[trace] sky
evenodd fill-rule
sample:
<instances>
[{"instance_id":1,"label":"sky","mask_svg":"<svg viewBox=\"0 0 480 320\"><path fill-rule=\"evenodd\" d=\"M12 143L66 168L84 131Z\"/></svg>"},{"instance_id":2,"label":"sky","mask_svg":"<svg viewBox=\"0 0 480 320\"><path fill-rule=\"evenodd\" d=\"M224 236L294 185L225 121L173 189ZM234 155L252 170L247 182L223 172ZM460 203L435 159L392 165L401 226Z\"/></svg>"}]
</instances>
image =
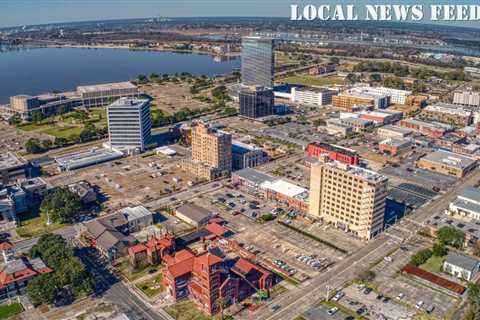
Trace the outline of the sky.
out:
<instances>
[{"instance_id":1,"label":"sky","mask_svg":"<svg viewBox=\"0 0 480 320\"><path fill-rule=\"evenodd\" d=\"M290 4L312 4L316 5L325 4L353 4L361 8L365 4L421 4L427 6L433 3L438 4L480 4L478 0L419 0L415 1L403 0L387 0L381 1L371 0L244 0L0 0L0 27L4 27L61 22L131 18L142 18L158 16L167 17L232 16L265 16L290 17ZM457 23L462 26L480 27L480 21Z\"/></svg>"}]
</instances>

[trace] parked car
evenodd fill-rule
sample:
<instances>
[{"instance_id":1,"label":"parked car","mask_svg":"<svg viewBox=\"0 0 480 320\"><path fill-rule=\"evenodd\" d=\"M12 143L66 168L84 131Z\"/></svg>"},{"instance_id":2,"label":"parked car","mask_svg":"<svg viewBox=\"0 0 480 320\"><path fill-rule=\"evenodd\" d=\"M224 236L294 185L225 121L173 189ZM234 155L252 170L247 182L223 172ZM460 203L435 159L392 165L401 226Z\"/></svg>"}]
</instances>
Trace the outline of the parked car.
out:
<instances>
[{"instance_id":1,"label":"parked car","mask_svg":"<svg viewBox=\"0 0 480 320\"><path fill-rule=\"evenodd\" d=\"M280 309L282 307L279 305L275 305L271 307L272 311L276 311Z\"/></svg>"},{"instance_id":2,"label":"parked car","mask_svg":"<svg viewBox=\"0 0 480 320\"><path fill-rule=\"evenodd\" d=\"M338 312L339 309L336 307L334 307L330 309L327 311L327 314L331 316Z\"/></svg>"},{"instance_id":3,"label":"parked car","mask_svg":"<svg viewBox=\"0 0 480 320\"><path fill-rule=\"evenodd\" d=\"M373 290L370 288L368 287L364 289L363 292L366 296L367 295L370 294Z\"/></svg>"},{"instance_id":4,"label":"parked car","mask_svg":"<svg viewBox=\"0 0 480 320\"><path fill-rule=\"evenodd\" d=\"M339 293L338 291L332 299L334 301L338 301L342 298L343 298L345 294L343 292L339 291Z\"/></svg>"},{"instance_id":5,"label":"parked car","mask_svg":"<svg viewBox=\"0 0 480 320\"><path fill-rule=\"evenodd\" d=\"M405 296L404 293L399 293L396 298L398 300L402 300L404 297Z\"/></svg>"},{"instance_id":6,"label":"parked car","mask_svg":"<svg viewBox=\"0 0 480 320\"><path fill-rule=\"evenodd\" d=\"M415 304L416 309L420 309L424 304L424 302L422 301L418 301L416 305Z\"/></svg>"}]
</instances>

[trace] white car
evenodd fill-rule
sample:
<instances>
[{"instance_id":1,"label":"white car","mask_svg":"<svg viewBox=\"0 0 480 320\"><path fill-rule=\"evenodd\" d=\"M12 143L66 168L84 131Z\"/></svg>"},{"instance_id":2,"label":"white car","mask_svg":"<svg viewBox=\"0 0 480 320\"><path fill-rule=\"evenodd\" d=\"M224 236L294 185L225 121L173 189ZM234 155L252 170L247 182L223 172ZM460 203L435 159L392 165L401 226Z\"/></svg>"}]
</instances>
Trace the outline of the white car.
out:
<instances>
[{"instance_id":1,"label":"white car","mask_svg":"<svg viewBox=\"0 0 480 320\"><path fill-rule=\"evenodd\" d=\"M424 304L424 302L422 301L418 301L415 307L418 309L420 309Z\"/></svg>"},{"instance_id":2,"label":"white car","mask_svg":"<svg viewBox=\"0 0 480 320\"><path fill-rule=\"evenodd\" d=\"M332 299L334 301L339 301L344 295L344 293L340 291L339 293L338 291Z\"/></svg>"},{"instance_id":3,"label":"white car","mask_svg":"<svg viewBox=\"0 0 480 320\"><path fill-rule=\"evenodd\" d=\"M327 311L327 314L331 316L335 314L339 309L336 307L334 307L332 308Z\"/></svg>"},{"instance_id":4,"label":"white car","mask_svg":"<svg viewBox=\"0 0 480 320\"><path fill-rule=\"evenodd\" d=\"M398 300L402 300L404 297L405 296L404 293L399 293L397 297L395 298Z\"/></svg>"}]
</instances>

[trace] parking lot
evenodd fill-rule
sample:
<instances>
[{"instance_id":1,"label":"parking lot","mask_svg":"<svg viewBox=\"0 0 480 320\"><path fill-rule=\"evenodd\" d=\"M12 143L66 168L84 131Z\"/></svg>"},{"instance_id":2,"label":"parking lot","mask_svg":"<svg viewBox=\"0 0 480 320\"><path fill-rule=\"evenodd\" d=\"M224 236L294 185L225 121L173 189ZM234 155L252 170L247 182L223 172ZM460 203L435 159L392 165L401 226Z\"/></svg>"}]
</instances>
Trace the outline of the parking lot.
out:
<instances>
[{"instance_id":1,"label":"parking lot","mask_svg":"<svg viewBox=\"0 0 480 320\"><path fill-rule=\"evenodd\" d=\"M394 300L401 301L402 305L407 307L415 312L421 311L425 312L427 309L431 310L432 315L438 318L443 318L452 307L457 303L457 299L451 296L422 284L399 273L400 269L410 261L410 254L431 246L426 240L419 240L402 246L401 248L390 255L389 261L383 260L371 269L375 272L375 278L374 283L378 285L378 289L381 294ZM415 306L421 302L424 302L419 310Z\"/></svg>"},{"instance_id":2,"label":"parking lot","mask_svg":"<svg viewBox=\"0 0 480 320\"><path fill-rule=\"evenodd\" d=\"M341 310L337 310L333 313L332 314L333 308L327 305L321 305L321 306L313 308L309 310L303 314L301 315L307 320L315 320L324 319L339 320L352 319L354 318L349 318L347 314L343 313Z\"/></svg>"},{"instance_id":3,"label":"parking lot","mask_svg":"<svg viewBox=\"0 0 480 320\"><path fill-rule=\"evenodd\" d=\"M217 213L228 222L228 227L235 233L231 238L242 244L246 249L259 255L275 264L282 269L290 273L300 280L316 275L326 268L345 256L345 255L325 245L303 235L276 222L276 220L263 222L258 220L264 214L275 216L275 204L256 198L251 195L238 190L226 189L225 193L215 192L195 200L195 203ZM249 206L254 203L254 209Z\"/></svg>"}]
</instances>

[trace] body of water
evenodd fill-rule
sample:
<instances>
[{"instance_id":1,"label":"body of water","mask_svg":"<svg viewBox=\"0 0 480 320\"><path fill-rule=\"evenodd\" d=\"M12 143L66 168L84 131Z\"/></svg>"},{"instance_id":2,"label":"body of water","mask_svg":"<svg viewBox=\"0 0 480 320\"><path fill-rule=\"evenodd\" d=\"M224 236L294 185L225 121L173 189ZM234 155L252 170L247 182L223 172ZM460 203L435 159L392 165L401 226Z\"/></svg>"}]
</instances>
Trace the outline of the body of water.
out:
<instances>
[{"instance_id":1,"label":"body of water","mask_svg":"<svg viewBox=\"0 0 480 320\"><path fill-rule=\"evenodd\" d=\"M186 72L197 75L205 75L212 76L222 74L228 74L234 69L240 67L240 59L217 62L211 56L198 54L146 51L119 49L50 48L24 48L26 49L0 52L0 103L7 103L10 96L20 94L35 95L55 90L66 91L75 90L77 85L84 85L124 81L133 79L140 74L150 75L150 73L167 74Z\"/></svg>"}]
</instances>

